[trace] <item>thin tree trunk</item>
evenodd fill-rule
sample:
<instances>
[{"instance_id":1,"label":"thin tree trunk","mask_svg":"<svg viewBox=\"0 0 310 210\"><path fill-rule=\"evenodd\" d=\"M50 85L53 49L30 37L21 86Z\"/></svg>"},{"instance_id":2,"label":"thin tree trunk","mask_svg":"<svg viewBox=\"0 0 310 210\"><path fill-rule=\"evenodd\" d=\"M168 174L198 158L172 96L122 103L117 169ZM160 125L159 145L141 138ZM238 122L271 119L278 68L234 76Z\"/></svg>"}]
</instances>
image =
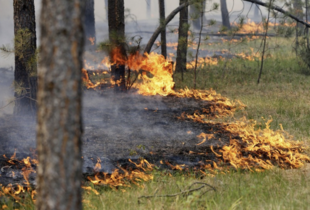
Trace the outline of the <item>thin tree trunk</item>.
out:
<instances>
[{"instance_id":1,"label":"thin tree trunk","mask_svg":"<svg viewBox=\"0 0 310 210\"><path fill-rule=\"evenodd\" d=\"M180 11L179 26L179 32L177 52L176 65L176 71L182 73L182 81L184 80L183 76L185 69L186 71L187 55L188 35L189 26L188 21L188 7L185 7L184 9ZM187 2L189 0L180 0L180 5Z\"/></svg>"},{"instance_id":2,"label":"thin tree trunk","mask_svg":"<svg viewBox=\"0 0 310 210\"><path fill-rule=\"evenodd\" d=\"M189 10L190 16L191 21L192 19L192 25L193 25L195 29L200 30L201 26L201 18L203 18L203 22L206 19L205 16L201 17L200 14L201 10L205 11L206 7L206 0L201 0L199 1L203 1L203 3L202 5L198 3L194 4L191 5Z\"/></svg>"},{"instance_id":3,"label":"thin tree trunk","mask_svg":"<svg viewBox=\"0 0 310 210\"><path fill-rule=\"evenodd\" d=\"M87 50L94 51L96 48L96 36L95 25L95 21L94 8L95 10L94 4L94 0L86 0L85 3L86 4L85 9L85 18L84 22L85 36L85 49Z\"/></svg>"},{"instance_id":4,"label":"thin tree trunk","mask_svg":"<svg viewBox=\"0 0 310 210\"><path fill-rule=\"evenodd\" d=\"M125 59L126 55L125 44L125 31L124 0L108 0L109 14L109 37L112 47L110 58L112 63L116 63L113 59L113 52L114 54L116 47L120 52L122 57ZM112 77L115 83L115 89L116 91L125 90L125 66L123 65L116 64L111 67L111 71Z\"/></svg>"},{"instance_id":5,"label":"thin tree trunk","mask_svg":"<svg viewBox=\"0 0 310 210\"><path fill-rule=\"evenodd\" d=\"M83 65L82 58L84 42L84 35L83 26L85 1L81 0L42 0L41 25L41 58L39 76L38 107L37 130L37 143L38 159L39 163L37 171L37 193L36 208L39 210L78 210L82 209L81 185L82 171L81 146L82 125L81 112L81 70Z\"/></svg>"},{"instance_id":6,"label":"thin tree trunk","mask_svg":"<svg viewBox=\"0 0 310 210\"><path fill-rule=\"evenodd\" d=\"M203 19L205 10L202 10L201 13L201 17L200 22L201 20L201 26L199 34L199 38L197 48L195 61L194 74L194 89L196 89L196 82L197 72L197 68L199 53L200 46L202 33L203 27ZM202 5L203 7L203 2L201 3Z\"/></svg>"},{"instance_id":7,"label":"thin tree trunk","mask_svg":"<svg viewBox=\"0 0 310 210\"><path fill-rule=\"evenodd\" d=\"M222 0L220 1L221 9L222 21L222 25L228 29L231 29L230 21L229 17L229 13L227 8L227 4L226 0Z\"/></svg>"},{"instance_id":8,"label":"thin tree trunk","mask_svg":"<svg viewBox=\"0 0 310 210\"><path fill-rule=\"evenodd\" d=\"M309 9L309 5L308 0L305 0L306 12L305 10L306 15L305 13L306 17L306 22L310 21L309 20L309 15L308 17ZM309 49L309 29L307 26L306 30L307 44L307 49Z\"/></svg>"},{"instance_id":9,"label":"thin tree trunk","mask_svg":"<svg viewBox=\"0 0 310 210\"><path fill-rule=\"evenodd\" d=\"M259 6L255 4L254 5L254 19L255 21L259 21L260 20L259 15Z\"/></svg>"},{"instance_id":10,"label":"thin tree trunk","mask_svg":"<svg viewBox=\"0 0 310 210\"><path fill-rule=\"evenodd\" d=\"M108 20L108 13L109 15L108 8L108 0L105 0L105 6L106 16L106 20Z\"/></svg>"},{"instance_id":11,"label":"thin tree trunk","mask_svg":"<svg viewBox=\"0 0 310 210\"><path fill-rule=\"evenodd\" d=\"M15 74L14 72L15 80L15 98L16 98L14 110L14 114L18 114L35 113L36 105L36 93L37 89L36 80L37 71L36 58L36 28L35 15L34 0L13 0L14 12L14 23L15 45Z\"/></svg>"},{"instance_id":12,"label":"thin tree trunk","mask_svg":"<svg viewBox=\"0 0 310 210\"><path fill-rule=\"evenodd\" d=\"M302 20L303 18L303 14L302 1L300 0L293 0L294 14L297 17ZM301 35L303 28L302 24L298 23L297 24L297 30L298 36Z\"/></svg>"},{"instance_id":13,"label":"thin tree trunk","mask_svg":"<svg viewBox=\"0 0 310 210\"><path fill-rule=\"evenodd\" d=\"M167 58L167 54L166 37L166 29L164 28L165 29L161 31L161 52L164 57ZM159 10L160 20L160 24L163 24L165 19L165 0L159 0Z\"/></svg>"},{"instance_id":14,"label":"thin tree trunk","mask_svg":"<svg viewBox=\"0 0 310 210\"><path fill-rule=\"evenodd\" d=\"M147 14L147 18L150 19L151 17L151 0L146 0L146 4L147 8L146 7Z\"/></svg>"},{"instance_id":15,"label":"thin tree trunk","mask_svg":"<svg viewBox=\"0 0 310 210\"><path fill-rule=\"evenodd\" d=\"M269 1L268 14L266 22L265 35L263 39L263 50L261 60L261 65L259 74L257 82L258 85L260 82L261 77L264 65L264 58L266 50L267 36L269 25L270 18L271 6L272 0Z\"/></svg>"},{"instance_id":16,"label":"thin tree trunk","mask_svg":"<svg viewBox=\"0 0 310 210\"><path fill-rule=\"evenodd\" d=\"M189 2L183 4L178 7L171 12L167 17L163 23L164 24L159 25L157 29L154 32L152 36L149 40L143 52L150 53L151 50L153 45L161 31L164 30L167 25L175 16L178 13L184 8L189 6L193 1L189 1Z\"/></svg>"}]
</instances>

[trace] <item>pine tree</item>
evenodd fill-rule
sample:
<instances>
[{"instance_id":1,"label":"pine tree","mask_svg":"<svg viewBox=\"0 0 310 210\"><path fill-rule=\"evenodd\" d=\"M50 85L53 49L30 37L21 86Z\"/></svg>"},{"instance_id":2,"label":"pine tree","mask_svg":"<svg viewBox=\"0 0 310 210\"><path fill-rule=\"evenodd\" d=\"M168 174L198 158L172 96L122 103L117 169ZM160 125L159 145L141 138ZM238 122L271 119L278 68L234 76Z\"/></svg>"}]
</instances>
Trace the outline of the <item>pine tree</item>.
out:
<instances>
[{"instance_id":1,"label":"pine tree","mask_svg":"<svg viewBox=\"0 0 310 210\"><path fill-rule=\"evenodd\" d=\"M34 114L36 107L36 91L37 83L36 76L37 72L36 57L36 28L35 13L34 0L13 0L14 14L14 33L15 37L14 41L15 57L15 74L14 72L15 80L15 101L14 114L18 114L17 115L29 113Z\"/></svg>"},{"instance_id":2,"label":"pine tree","mask_svg":"<svg viewBox=\"0 0 310 210\"><path fill-rule=\"evenodd\" d=\"M85 0L42 0L41 23L41 48L40 55L41 61L39 66L38 83L38 106L37 129L37 147L39 164L37 170L37 193L36 206L38 210L78 210L82 209L81 185L82 174L81 141L82 130L81 115L81 93L82 89L81 74L81 70L83 66L82 56L83 52L84 40L83 21Z\"/></svg>"}]
</instances>

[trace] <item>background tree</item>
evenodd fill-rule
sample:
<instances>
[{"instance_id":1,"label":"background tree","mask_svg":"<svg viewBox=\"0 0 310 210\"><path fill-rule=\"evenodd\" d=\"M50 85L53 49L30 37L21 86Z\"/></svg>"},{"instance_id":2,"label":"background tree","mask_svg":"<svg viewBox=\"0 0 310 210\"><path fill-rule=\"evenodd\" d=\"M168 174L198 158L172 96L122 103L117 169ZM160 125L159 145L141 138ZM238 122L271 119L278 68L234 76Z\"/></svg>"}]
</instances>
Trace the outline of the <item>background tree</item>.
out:
<instances>
[{"instance_id":1,"label":"background tree","mask_svg":"<svg viewBox=\"0 0 310 210\"><path fill-rule=\"evenodd\" d=\"M165 29L161 31L161 52L164 57L167 58L167 54L166 37L166 29L164 28ZM165 0L159 0L159 12L160 20L160 24L164 24L163 23L165 19Z\"/></svg>"},{"instance_id":2,"label":"background tree","mask_svg":"<svg viewBox=\"0 0 310 210\"><path fill-rule=\"evenodd\" d=\"M298 18L302 20L303 20L303 5L302 0L293 0L293 10L294 10L293 14ZM302 24L298 23L297 24L297 28L298 32L297 30L298 35L301 35L303 28Z\"/></svg>"},{"instance_id":3,"label":"background tree","mask_svg":"<svg viewBox=\"0 0 310 210\"><path fill-rule=\"evenodd\" d=\"M190 17L192 21L192 24L194 28L200 30L201 26L201 18L200 13L201 15L201 10L205 11L206 7L206 0L197 0L197 2L193 4L190 5L189 14L190 12ZM206 22L206 19L204 15L203 18L203 22ZM201 9L201 1L203 1L203 6Z\"/></svg>"},{"instance_id":4,"label":"background tree","mask_svg":"<svg viewBox=\"0 0 310 210\"><path fill-rule=\"evenodd\" d=\"M14 14L14 31L15 39L14 43L15 55L15 98L16 98L14 110L14 114L34 113L36 105L36 76L37 72L36 59L36 30L35 13L34 0L13 0Z\"/></svg>"},{"instance_id":5,"label":"background tree","mask_svg":"<svg viewBox=\"0 0 310 210\"><path fill-rule=\"evenodd\" d=\"M85 18L84 22L85 38L85 46L86 50L95 50L96 48L96 37L95 24L94 5L94 0L86 0L85 3Z\"/></svg>"},{"instance_id":6,"label":"background tree","mask_svg":"<svg viewBox=\"0 0 310 210\"><path fill-rule=\"evenodd\" d=\"M188 20L188 7L186 7L180 11L179 22L178 45L177 49L176 66L176 71L182 73L182 82L183 80L183 74L186 69L187 57L188 34L189 27ZM180 0L180 3L178 4L182 5L184 3L188 2L188 0Z\"/></svg>"},{"instance_id":7,"label":"background tree","mask_svg":"<svg viewBox=\"0 0 310 210\"><path fill-rule=\"evenodd\" d=\"M83 28L85 0L42 0L41 25L41 50L40 54L41 62L39 67L40 69L38 76L39 81L38 92L37 143L38 159L39 163L37 171L37 195L36 206L38 210L69 210L67 209L76 210L82 209L81 186L82 171L81 144L82 127L81 120L81 70L83 65L82 58L84 42L84 33Z\"/></svg>"},{"instance_id":8,"label":"background tree","mask_svg":"<svg viewBox=\"0 0 310 210\"><path fill-rule=\"evenodd\" d=\"M222 25L227 29L231 29L230 21L229 17L229 13L227 9L227 4L226 0L220 0L221 11L222 21Z\"/></svg>"},{"instance_id":9,"label":"background tree","mask_svg":"<svg viewBox=\"0 0 310 210\"><path fill-rule=\"evenodd\" d=\"M116 49L118 49L121 55L125 59L126 55L125 44L125 20L124 11L125 13L124 4L124 0L108 0L108 18L109 30L110 48L111 46L110 53L110 58L112 63L116 63L113 57L113 53L114 55ZM111 66L111 71L112 77L116 85L115 84L115 89L118 90L124 90L125 88L125 66L123 65L116 64Z\"/></svg>"},{"instance_id":10,"label":"background tree","mask_svg":"<svg viewBox=\"0 0 310 210\"><path fill-rule=\"evenodd\" d=\"M106 16L106 20L108 20L108 0L105 0L105 6Z\"/></svg>"},{"instance_id":11,"label":"background tree","mask_svg":"<svg viewBox=\"0 0 310 210\"><path fill-rule=\"evenodd\" d=\"M146 0L146 6L147 18L150 19L151 17L151 0Z\"/></svg>"}]
</instances>

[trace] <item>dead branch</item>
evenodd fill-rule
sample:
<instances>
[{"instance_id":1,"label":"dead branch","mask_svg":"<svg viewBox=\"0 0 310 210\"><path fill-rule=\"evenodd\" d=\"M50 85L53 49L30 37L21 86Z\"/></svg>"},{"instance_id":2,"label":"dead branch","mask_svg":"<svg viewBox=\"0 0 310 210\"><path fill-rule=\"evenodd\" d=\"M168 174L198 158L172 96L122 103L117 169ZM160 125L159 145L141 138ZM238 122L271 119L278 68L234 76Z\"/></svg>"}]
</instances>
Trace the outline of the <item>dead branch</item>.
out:
<instances>
[{"instance_id":1,"label":"dead branch","mask_svg":"<svg viewBox=\"0 0 310 210\"><path fill-rule=\"evenodd\" d=\"M273 10L275 10L293 19L299 23L303 24L304 25L309 28L310 26L310 24L295 16L286 11L279 7L271 4L270 6L268 3L261 2L260 0L242 0L245 1L250 2L255 4L269 8Z\"/></svg>"},{"instance_id":2,"label":"dead branch","mask_svg":"<svg viewBox=\"0 0 310 210\"><path fill-rule=\"evenodd\" d=\"M182 191L178 193L172 194L160 195L156 195L157 193L157 189L154 194L155 195L146 196L142 196L138 197L138 201L139 203L139 199L146 198L164 197L175 197L181 195L189 195L187 194L191 193L195 191L198 191L204 188L209 187L211 191L212 190L216 192L216 188L206 183L202 182L195 182L187 189L189 190ZM196 188L190 189L195 185L202 185Z\"/></svg>"},{"instance_id":3,"label":"dead branch","mask_svg":"<svg viewBox=\"0 0 310 210\"><path fill-rule=\"evenodd\" d=\"M163 22L158 27L154 32L152 36L148 42L145 48L144 53L150 53L152 47L157 38L163 29L165 29L167 25L175 16L177 14L183 9L193 3L193 1L189 1L191 2L187 2L181 5L171 12Z\"/></svg>"}]
</instances>

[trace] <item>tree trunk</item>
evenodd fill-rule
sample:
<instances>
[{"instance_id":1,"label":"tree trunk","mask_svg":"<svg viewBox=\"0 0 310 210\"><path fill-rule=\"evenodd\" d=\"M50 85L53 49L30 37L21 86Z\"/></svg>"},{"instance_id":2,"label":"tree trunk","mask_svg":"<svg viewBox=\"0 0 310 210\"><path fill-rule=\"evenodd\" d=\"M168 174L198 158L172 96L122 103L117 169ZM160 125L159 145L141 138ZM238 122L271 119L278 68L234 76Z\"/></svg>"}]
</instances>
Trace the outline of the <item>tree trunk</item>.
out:
<instances>
[{"instance_id":1,"label":"tree trunk","mask_svg":"<svg viewBox=\"0 0 310 210\"><path fill-rule=\"evenodd\" d=\"M259 12L259 6L255 4L254 5L254 20L258 22L261 20Z\"/></svg>"},{"instance_id":2,"label":"tree trunk","mask_svg":"<svg viewBox=\"0 0 310 210\"><path fill-rule=\"evenodd\" d=\"M166 37L166 29L164 28L165 29L161 31L161 49L162 55L166 58L167 58L167 54ZM160 20L160 24L162 25L165 19L165 0L159 0L159 10Z\"/></svg>"},{"instance_id":3,"label":"tree trunk","mask_svg":"<svg viewBox=\"0 0 310 210\"><path fill-rule=\"evenodd\" d=\"M154 32L148 42L144 50L144 53L150 53L151 50L153 45L161 31L164 30L167 25L175 16L177 14L184 8L189 6L192 2L188 2L181 5L175 9L169 14L161 26L160 24L157 29Z\"/></svg>"},{"instance_id":4,"label":"tree trunk","mask_svg":"<svg viewBox=\"0 0 310 210\"><path fill-rule=\"evenodd\" d=\"M36 86L35 78L37 73L36 56L36 28L35 15L34 0L13 0L14 12L14 23L15 45L15 74L14 72L15 80L15 98L16 98L14 110L14 114L24 114L29 113L34 114L36 107Z\"/></svg>"},{"instance_id":5,"label":"tree trunk","mask_svg":"<svg viewBox=\"0 0 310 210\"><path fill-rule=\"evenodd\" d=\"M227 8L227 4L226 0L221 0L220 2L221 8L222 24L225 28L226 26L226 29L231 29L230 21L229 16L229 14Z\"/></svg>"},{"instance_id":6,"label":"tree trunk","mask_svg":"<svg viewBox=\"0 0 310 210\"><path fill-rule=\"evenodd\" d=\"M193 25L195 29L200 30L201 26L201 18L200 13L201 15L201 10L205 11L206 7L206 0L202 0L204 1L203 6L201 9L201 4L199 2L194 4L190 5L190 11L189 9L190 15L190 17L192 21L192 25ZM206 20L205 16L203 16L204 20L203 22L207 21Z\"/></svg>"},{"instance_id":7,"label":"tree trunk","mask_svg":"<svg viewBox=\"0 0 310 210\"><path fill-rule=\"evenodd\" d=\"M294 14L297 17L302 20L303 18L303 14L302 1L300 0L293 0ZM302 34L303 27L302 24L298 23L297 22L297 26L298 32L297 30L298 36Z\"/></svg>"},{"instance_id":8,"label":"tree trunk","mask_svg":"<svg viewBox=\"0 0 310 210\"><path fill-rule=\"evenodd\" d=\"M83 65L82 58L84 42L84 35L83 26L85 1L81 0L42 0L41 25L41 59L39 75L38 98L37 139L37 143L38 159L39 163L37 173L37 195L36 206L38 210L77 210L82 209L81 184L82 172L81 145L82 125L81 120L81 70Z\"/></svg>"},{"instance_id":9,"label":"tree trunk","mask_svg":"<svg viewBox=\"0 0 310 210\"><path fill-rule=\"evenodd\" d=\"M184 9L180 11L179 28L179 32L177 52L176 65L176 71L182 73L182 82L183 80L183 74L186 69L187 57L188 34L189 27L188 20L188 7L185 7ZM187 2L189 0L180 0L180 5Z\"/></svg>"},{"instance_id":10,"label":"tree trunk","mask_svg":"<svg viewBox=\"0 0 310 210\"><path fill-rule=\"evenodd\" d=\"M146 7L147 14L147 18L150 19L151 17L151 0L146 0L146 4L147 8Z\"/></svg>"},{"instance_id":11,"label":"tree trunk","mask_svg":"<svg viewBox=\"0 0 310 210\"><path fill-rule=\"evenodd\" d=\"M94 0L86 0L85 13L84 27L85 33L85 46L86 50L94 51L96 48L96 39L95 24L94 5Z\"/></svg>"},{"instance_id":12,"label":"tree trunk","mask_svg":"<svg viewBox=\"0 0 310 210\"><path fill-rule=\"evenodd\" d=\"M110 42L112 47L110 56L111 62L112 63L116 63L113 59L113 52L114 54L116 47L120 52L122 57L125 59L126 55L125 44L125 28L124 5L124 0L108 0L109 24L109 36ZM111 67L111 71L112 77L115 83L115 90L117 91L121 90L125 90L125 66L117 64L115 64L115 65Z\"/></svg>"},{"instance_id":13,"label":"tree trunk","mask_svg":"<svg viewBox=\"0 0 310 210\"><path fill-rule=\"evenodd\" d=\"M108 12L109 14L108 9L108 0L105 0L105 6L106 16L106 20L108 20Z\"/></svg>"}]
</instances>

